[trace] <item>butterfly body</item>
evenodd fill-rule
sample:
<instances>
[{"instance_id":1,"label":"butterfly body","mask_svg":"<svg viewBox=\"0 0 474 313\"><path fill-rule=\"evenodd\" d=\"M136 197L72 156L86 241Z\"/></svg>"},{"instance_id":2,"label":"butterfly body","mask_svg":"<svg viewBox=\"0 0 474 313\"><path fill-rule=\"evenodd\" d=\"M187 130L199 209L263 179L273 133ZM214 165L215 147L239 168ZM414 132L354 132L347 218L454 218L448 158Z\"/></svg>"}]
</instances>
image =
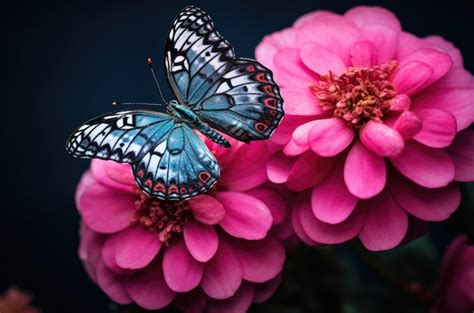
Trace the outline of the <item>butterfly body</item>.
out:
<instances>
[{"instance_id":1,"label":"butterfly body","mask_svg":"<svg viewBox=\"0 0 474 313\"><path fill-rule=\"evenodd\" d=\"M141 110L120 111L99 116L81 125L71 136L66 145L67 151L77 157L102 159L131 164L135 179L140 188L151 196L166 200L184 200L207 191L219 180L220 168L216 159L194 131L198 131L223 147L230 147L230 143L223 137L222 132L242 142L267 139L278 125L283 117L283 103L278 87L273 80L271 71L256 61L249 59L237 58L232 47L215 29L210 17L203 10L189 5L179 13L172 26L165 48L165 71L169 84L177 99L167 103L167 114L155 111Z\"/></svg>"}]
</instances>

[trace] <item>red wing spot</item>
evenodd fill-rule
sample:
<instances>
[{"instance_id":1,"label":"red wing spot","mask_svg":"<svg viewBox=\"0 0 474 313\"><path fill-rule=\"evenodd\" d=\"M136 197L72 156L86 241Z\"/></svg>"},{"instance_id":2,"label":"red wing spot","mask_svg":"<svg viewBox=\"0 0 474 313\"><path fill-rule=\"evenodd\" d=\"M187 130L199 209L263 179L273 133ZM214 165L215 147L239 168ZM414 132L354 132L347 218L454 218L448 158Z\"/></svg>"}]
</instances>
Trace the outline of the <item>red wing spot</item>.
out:
<instances>
[{"instance_id":1,"label":"red wing spot","mask_svg":"<svg viewBox=\"0 0 474 313\"><path fill-rule=\"evenodd\" d=\"M265 73L261 73L257 74L255 78L256 78L257 81L264 82L268 82L268 81L265 76Z\"/></svg>"},{"instance_id":2,"label":"red wing spot","mask_svg":"<svg viewBox=\"0 0 474 313\"><path fill-rule=\"evenodd\" d=\"M276 96L275 95L274 93L271 85L266 85L263 87L263 91L268 94L272 96Z\"/></svg>"},{"instance_id":3,"label":"red wing spot","mask_svg":"<svg viewBox=\"0 0 474 313\"><path fill-rule=\"evenodd\" d=\"M210 174L207 172L200 172L199 175L199 179L202 180L200 181L204 183L208 181L210 177Z\"/></svg>"},{"instance_id":4,"label":"red wing spot","mask_svg":"<svg viewBox=\"0 0 474 313\"><path fill-rule=\"evenodd\" d=\"M276 102L275 98L266 98L264 101L265 106L272 108L276 108Z\"/></svg>"},{"instance_id":5,"label":"red wing spot","mask_svg":"<svg viewBox=\"0 0 474 313\"><path fill-rule=\"evenodd\" d=\"M165 192L165 188L163 184L161 183L157 183L154 188L154 191L158 191Z\"/></svg>"},{"instance_id":6,"label":"red wing spot","mask_svg":"<svg viewBox=\"0 0 474 313\"><path fill-rule=\"evenodd\" d=\"M142 170L140 170L137 174L138 177L143 178L144 174L144 171Z\"/></svg>"},{"instance_id":7,"label":"red wing spot","mask_svg":"<svg viewBox=\"0 0 474 313\"><path fill-rule=\"evenodd\" d=\"M145 181L144 185L148 187L149 188L151 188L153 184L151 179L149 179Z\"/></svg>"},{"instance_id":8,"label":"red wing spot","mask_svg":"<svg viewBox=\"0 0 474 313\"><path fill-rule=\"evenodd\" d=\"M181 194L185 194L188 193L188 189L187 191L186 187L181 187L180 192Z\"/></svg>"},{"instance_id":9,"label":"red wing spot","mask_svg":"<svg viewBox=\"0 0 474 313\"><path fill-rule=\"evenodd\" d=\"M270 110L272 109L268 110L267 109L268 114L272 116L276 116L277 111L275 110Z\"/></svg>"},{"instance_id":10,"label":"red wing spot","mask_svg":"<svg viewBox=\"0 0 474 313\"><path fill-rule=\"evenodd\" d=\"M255 69L254 66L250 65L246 67L246 69L248 72L252 72L256 70Z\"/></svg>"},{"instance_id":11,"label":"red wing spot","mask_svg":"<svg viewBox=\"0 0 474 313\"><path fill-rule=\"evenodd\" d=\"M170 185L170 187L168 189L168 193L178 193L178 187L175 185Z\"/></svg>"},{"instance_id":12,"label":"red wing spot","mask_svg":"<svg viewBox=\"0 0 474 313\"><path fill-rule=\"evenodd\" d=\"M265 131L268 127L266 124L259 122L258 121L255 125L255 129L259 132L261 133Z\"/></svg>"}]
</instances>

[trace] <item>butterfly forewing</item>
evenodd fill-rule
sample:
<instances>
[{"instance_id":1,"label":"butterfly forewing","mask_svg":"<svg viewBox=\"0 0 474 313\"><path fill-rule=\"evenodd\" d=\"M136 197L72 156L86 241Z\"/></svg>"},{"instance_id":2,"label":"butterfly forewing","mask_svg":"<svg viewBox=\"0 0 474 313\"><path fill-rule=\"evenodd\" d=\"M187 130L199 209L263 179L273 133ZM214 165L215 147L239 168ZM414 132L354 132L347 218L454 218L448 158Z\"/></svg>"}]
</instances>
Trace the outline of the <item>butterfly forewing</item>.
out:
<instances>
[{"instance_id":1,"label":"butterfly forewing","mask_svg":"<svg viewBox=\"0 0 474 313\"><path fill-rule=\"evenodd\" d=\"M217 160L190 127L180 122L176 122L165 138L158 142L154 149L149 150L142 159L132 165L136 181L143 190L149 194L160 199L175 200L184 200L209 190L217 181L219 177L219 166Z\"/></svg>"},{"instance_id":2,"label":"butterfly forewing","mask_svg":"<svg viewBox=\"0 0 474 313\"><path fill-rule=\"evenodd\" d=\"M255 60L235 58L232 46L215 30L210 17L203 11L190 5L179 13L171 29L165 51L165 61L168 80L179 101L194 110L208 125L237 139L246 142L268 138L278 125L284 115L282 98L269 70Z\"/></svg>"},{"instance_id":3,"label":"butterfly forewing","mask_svg":"<svg viewBox=\"0 0 474 313\"><path fill-rule=\"evenodd\" d=\"M235 57L232 46L215 30L212 20L203 10L193 6L188 6L181 11L177 16L171 28L165 47L165 71L170 85L179 101L183 104L188 104L197 103L210 86L216 81L230 68Z\"/></svg>"},{"instance_id":4,"label":"butterfly forewing","mask_svg":"<svg viewBox=\"0 0 474 313\"><path fill-rule=\"evenodd\" d=\"M68 152L78 157L91 158L98 158L120 162L132 163L140 159L161 139L167 134L174 124L174 120L168 115L150 111L121 111L114 113L106 114L95 118L85 123L76 130L71 136L67 142L66 147Z\"/></svg>"}]
</instances>

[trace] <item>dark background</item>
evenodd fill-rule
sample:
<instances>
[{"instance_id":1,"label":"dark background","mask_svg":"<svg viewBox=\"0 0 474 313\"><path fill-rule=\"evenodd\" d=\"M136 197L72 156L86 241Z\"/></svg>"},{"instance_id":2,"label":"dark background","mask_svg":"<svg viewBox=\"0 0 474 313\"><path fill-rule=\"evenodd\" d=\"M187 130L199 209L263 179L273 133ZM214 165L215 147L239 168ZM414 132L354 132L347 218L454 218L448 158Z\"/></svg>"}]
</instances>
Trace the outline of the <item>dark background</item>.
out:
<instances>
[{"instance_id":1,"label":"dark background","mask_svg":"<svg viewBox=\"0 0 474 313\"><path fill-rule=\"evenodd\" d=\"M7 53L6 93L7 98L3 105L1 154L3 167L0 224L0 293L13 283L34 294L34 303L46 313L67 312L106 312L109 303L107 298L87 277L77 256L79 216L73 203L75 187L88 162L70 157L65 151L65 142L69 135L79 124L96 115L112 110L110 103L114 100L159 101L152 79L145 62L146 57L151 56L158 65L162 62L163 44L173 17L190 1L42 1L17 1L2 9L7 25L6 42L2 50ZM256 46L265 35L288 26L300 15L316 9L326 9L341 13L358 4L378 4L394 11L400 19L404 29L420 36L438 34L452 41L463 53L466 69L474 72L473 5L465 1L444 1L438 4L431 1L329 1L277 0L235 1L193 1L211 15L218 29L234 46L238 56L252 57ZM158 69L159 80L165 88L165 97L171 98L159 65Z\"/></svg>"}]
</instances>

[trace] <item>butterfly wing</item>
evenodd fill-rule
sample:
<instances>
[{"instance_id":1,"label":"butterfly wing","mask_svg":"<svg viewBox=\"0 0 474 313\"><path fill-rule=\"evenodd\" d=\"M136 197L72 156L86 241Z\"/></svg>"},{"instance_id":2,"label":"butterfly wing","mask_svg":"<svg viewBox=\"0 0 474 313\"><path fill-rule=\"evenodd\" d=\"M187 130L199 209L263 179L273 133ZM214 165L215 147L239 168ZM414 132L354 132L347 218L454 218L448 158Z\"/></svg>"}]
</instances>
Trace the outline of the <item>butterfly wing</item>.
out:
<instances>
[{"instance_id":1,"label":"butterfly wing","mask_svg":"<svg viewBox=\"0 0 474 313\"><path fill-rule=\"evenodd\" d=\"M176 18L167 40L165 51L165 69L169 83L179 101L192 109L212 127L244 142L268 138L278 125L284 115L283 108L283 102L278 87L273 80L271 71L256 61L248 59L236 58L232 47L215 29L210 17L202 10L193 6L189 6L182 10Z\"/></svg>"},{"instance_id":2,"label":"butterfly wing","mask_svg":"<svg viewBox=\"0 0 474 313\"><path fill-rule=\"evenodd\" d=\"M235 55L232 47L215 29L211 18L202 10L193 6L188 6L181 11L177 16L170 30L165 46L165 70L169 85L174 92L180 103L185 104L197 103L202 97L214 82L218 80L232 65Z\"/></svg>"},{"instance_id":3,"label":"butterfly wing","mask_svg":"<svg viewBox=\"0 0 474 313\"><path fill-rule=\"evenodd\" d=\"M119 112L106 114L95 118L81 125L71 136L68 140L66 146L67 151L77 157L88 158L98 158L120 162L132 163L140 159L161 140L167 135L176 122L168 115L151 111L121 111Z\"/></svg>"},{"instance_id":4,"label":"butterfly wing","mask_svg":"<svg viewBox=\"0 0 474 313\"><path fill-rule=\"evenodd\" d=\"M221 131L241 141L246 142L265 139L269 137L279 124L284 115L283 102L279 89L273 79L271 71L256 61L249 59L240 58L235 60L232 67L216 82L211 86L201 100L193 106L193 111L212 127Z\"/></svg>"},{"instance_id":5,"label":"butterfly wing","mask_svg":"<svg viewBox=\"0 0 474 313\"><path fill-rule=\"evenodd\" d=\"M132 165L136 181L143 190L150 195L161 199L170 200L184 200L209 190L217 181L220 175L218 162L209 150L190 127L180 122L176 122L174 126L169 132L166 137L161 139L154 148L150 150L144 155L142 159Z\"/></svg>"}]
</instances>

